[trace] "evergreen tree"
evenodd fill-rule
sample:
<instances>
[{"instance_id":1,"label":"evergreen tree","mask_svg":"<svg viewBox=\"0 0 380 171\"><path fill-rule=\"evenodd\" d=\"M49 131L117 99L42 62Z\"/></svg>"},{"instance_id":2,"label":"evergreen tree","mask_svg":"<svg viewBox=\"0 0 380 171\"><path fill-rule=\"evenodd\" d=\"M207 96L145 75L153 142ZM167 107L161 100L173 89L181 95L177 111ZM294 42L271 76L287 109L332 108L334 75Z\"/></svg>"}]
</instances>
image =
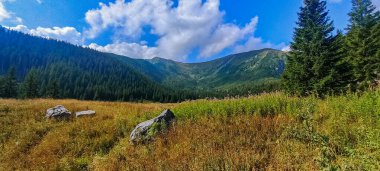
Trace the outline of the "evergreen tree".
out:
<instances>
[{"instance_id":1,"label":"evergreen tree","mask_svg":"<svg viewBox=\"0 0 380 171\"><path fill-rule=\"evenodd\" d=\"M2 76L0 76L0 98L3 97L4 97L4 86L5 78Z\"/></svg>"},{"instance_id":2,"label":"evergreen tree","mask_svg":"<svg viewBox=\"0 0 380 171\"><path fill-rule=\"evenodd\" d=\"M57 80L58 79L54 79L54 78L50 80L47 86L46 91L47 97L56 98L60 97L59 96L59 84Z\"/></svg>"},{"instance_id":3,"label":"evergreen tree","mask_svg":"<svg viewBox=\"0 0 380 171\"><path fill-rule=\"evenodd\" d=\"M338 37L331 35L334 30L333 23L329 18L327 9L326 11L326 1L316 0L304 0L304 6L300 8L300 11L298 20L294 35L287 67L283 76L284 87L286 91L292 94L303 96L313 94L320 96L337 91L336 81L339 80L340 70L335 67L341 62L341 53L338 52L340 48L337 41L341 40Z\"/></svg>"},{"instance_id":4,"label":"evergreen tree","mask_svg":"<svg viewBox=\"0 0 380 171\"><path fill-rule=\"evenodd\" d=\"M23 84L24 92L24 96L27 98L36 98L38 97L39 87L37 71L36 69L31 69L27 75L25 79Z\"/></svg>"},{"instance_id":5,"label":"evergreen tree","mask_svg":"<svg viewBox=\"0 0 380 171\"><path fill-rule=\"evenodd\" d=\"M353 84L354 88L364 89L373 84L377 75L376 72L376 59L375 55L379 48L377 44L375 39L378 38L373 33L374 26L378 23L380 14L379 12L375 12L375 8L370 0L352 0L352 10L349 14L350 18L350 24L348 28L346 43L348 55L347 57L351 64L353 68L354 81Z\"/></svg>"},{"instance_id":6,"label":"evergreen tree","mask_svg":"<svg viewBox=\"0 0 380 171\"><path fill-rule=\"evenodd\" d=\"M16 78L16 69L15 67L11 67L8 72L5 78L4 77L3 90L3 96L6 98L13 98L17 97L17 88L18 86Z\"/></svg>"},{"instance_id":7,"label":"evergreen tree","mask_svg":"<svg viewBox=\"0 0 380 171\"><path fill-rule=\"evenodd\" d=\"M378 87L380 84L380 20L375 27L373 29L373 33L374 41L376 45L377 51L374 58L370 58L372 59L371 63L374 65L372 65L374 72L373 71L375 79L376 77L375 85L376 83Z\"/></svg>"}]
</instances>

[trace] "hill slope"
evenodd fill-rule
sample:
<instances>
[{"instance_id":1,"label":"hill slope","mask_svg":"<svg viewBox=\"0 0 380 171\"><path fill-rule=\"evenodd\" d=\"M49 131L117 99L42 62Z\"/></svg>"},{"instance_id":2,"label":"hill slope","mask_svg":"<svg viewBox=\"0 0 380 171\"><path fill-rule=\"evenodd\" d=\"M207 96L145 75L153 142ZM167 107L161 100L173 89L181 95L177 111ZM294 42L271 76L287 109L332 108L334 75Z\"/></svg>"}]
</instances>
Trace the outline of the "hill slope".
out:
<instances>
[{"instance_id":1,"label":"hill slope","mask_svg":"<svg viewBox=\"0 0 380 171\"><path fill-rule=\"evenodd\" d=\"M161 58L155 58L148 60L136 59L108 53L104 53L58 41L40 38L9 30L0 27L0 38L7 41L0 41L0 76L5 74L11 66L16 66L18 79L21 83L28 72L33 68L38 69L40 88L39 92L43 97L48 92L47 88L54 82L58 82L60 91L58 97L92 100L120 100L125 101L150 100L164 102L174 102L189 99L209 97L223 97L227 95L245 95L254 89L253 94L274 89L267 83L276 82L284 70L287 54L281 51L270 49L265 49L232 55L211 61L200 63L183 63ZM233 89L240 93L230 93Z\"/></svg>"},{"instance_id":2,"label":"hill slope","mask_svg":"<svg viewBox=\"0 0 380 171\"><path fill-rule=\"evenodd\" d=\"M135 60L128 58L123 59L137 70L143 73L149 77L165 85L178 88L211 90L214 89L221 89L242 84L256 83L256 82L268 79L277 79L284 72L287 54L281 51L270 49L263 49L260 50L237 54L232 55L211 61L200 63L183 63L161 58L154 58L150 60Z\"/></svg>"},{"instance_id":3,"label":"hill slope","mask_svg":"<svg viewBox=\"0 0 380 171\"><path fill-rule=\"evenodd\" d=\"M166 88L135 70L128 64L124 62L120 62L120 56L111 54L103 53L62 42L40 38L9 30L0 27L0 59L0 75L5 74L11 66L16 67L18 80L21 82L29 71L33 68L38 70L39 83L41 88L39 91L43 97L46 93L46 88L51 82L58 81L59 91L59 97L64 98L72 98L94 100L150 100L164 102L173 102L183 100L187 98L183 93L174 91L171 89Z\"/></svg>"}]
</instances>

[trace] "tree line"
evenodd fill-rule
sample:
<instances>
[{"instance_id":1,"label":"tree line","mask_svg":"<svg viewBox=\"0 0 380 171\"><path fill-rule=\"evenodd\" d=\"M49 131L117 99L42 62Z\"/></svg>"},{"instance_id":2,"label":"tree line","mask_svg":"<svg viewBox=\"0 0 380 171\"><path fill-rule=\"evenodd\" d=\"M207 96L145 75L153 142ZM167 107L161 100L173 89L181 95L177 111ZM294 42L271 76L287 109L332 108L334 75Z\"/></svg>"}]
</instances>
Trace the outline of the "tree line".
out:
<instances>
[{"instance_id":1,"label":"tree line","mask_svg":"<svg viewBox=\"0 0 380 171\"><path fill-rule=\"evenodd\" d=\"M297 26L295 29L286 69L282 77L284 89L291 94L301 96L314 95L321 97L328 95L345 93L351 91L364 91L379 85L380 73L380 14L370 0L352 0L352 9L349 15L350 21L345 34L341 31L334 33L335 29L327 11L325 0L304 0L304 5L299 9Z\"/></svg>"},{"instance_id":2,"label":"tree line","mask_svg":"<svg viewBox=\"0 0 380 171\"><path fill-rule=\"evenodd\" d=\"M5 41L0 41L0 98L71 98L85 100L126 101L140 102L145 101L168 102L175 102L194 99L198 96L192 92L181 90L176 90L160 85L157 83L136 71L126 63L122 61L121 57L113 54L103 53L87 48L72 45L64 42L32 36L0 27L0 40L7 40Z\"/></svg>"},{"instance_id":3,"label":"tree line","mask_svg":"<svg viewBox=\"0 0 380 171\"><path fill-rule=\"evenodd\" d=\"M167 90L167 92L160 92L155 90L151 97L143 93L139 94L135 93L135 90L127 89L131 91L116 92L120 95L116 97L106 91L107 87L101 87L99 84L98 86L105 91L102 92L95 88L87 87L88 89L83 92L75 90L73 91L77 93L71 93L70 87L64 89L60 80L56 78L52 77L47 77L47 79L43 79L44 72L42 69L38 69L34 68L30 69L23 80L24 81L18 81L16 75L17 72L15 67L11 67L8 72L4 75L0 76L0 98L16 98L23 99L46 98L52 98L56 99L65 98L73 98L85 100L95 100L118 101L145 102L143 101L171 102L176 102L194 99L199 98L192 92L170 90L172 91ZM124 93L128 94L127 98L124 96L120 96Z\"/></svg>"}]
</instances>

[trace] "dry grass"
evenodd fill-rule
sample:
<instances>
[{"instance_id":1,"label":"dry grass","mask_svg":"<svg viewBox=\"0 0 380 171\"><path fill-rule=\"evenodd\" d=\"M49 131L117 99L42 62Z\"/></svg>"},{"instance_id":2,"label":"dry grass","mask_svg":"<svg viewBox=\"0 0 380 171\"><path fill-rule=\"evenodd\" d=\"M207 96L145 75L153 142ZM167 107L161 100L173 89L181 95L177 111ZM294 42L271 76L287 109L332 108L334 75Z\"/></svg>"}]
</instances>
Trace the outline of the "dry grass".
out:
<instances>
[{"instance_id":1,"label":"dry grass","mask_svg":"<svg viewBox=\"0 0 380 171\"><path fill-rule=\"evenodd\" d=\"M285 140L284 131L288 126L295 122L288 117L282 116L270 117L248 116L235 116L230 118L210 117L202 118L195 123L191 121L185 121L178 124L166 135L159 136L154 143L149 145L136 147L132 146L125 140L121 142L108 156L96 158L92 166L95 170L252 170L273 169L277 170L282 169L310 169L317 168L309 151L310 145L298 146L297 152L291 152L298 142Z\"/></svg>"},{"instance_id":2,"label":"dry grass","mask_svg":"<svg viewBox=\"0 0 380 171\"><path fill-rule=\"evenodd\" d=\"M380 170L380 91L375 91L359 95L350 95L319 100L314 98L296 98L277 93L239 99L211 100L203 100L173 104L140 104L112 102L92 102L72 100L0 100L0 170L307 170L330 169L355 170ZM146 145L132 146L129 142L129 134L137 123L153 117L166 108L173 109L178 119L168 132L158 135L153 143ZM47 120L44 118L45 110L58 104L62 104L73 112L90 109L97 111L96 116L62 121Z\"/></svg>"}]
</instances>

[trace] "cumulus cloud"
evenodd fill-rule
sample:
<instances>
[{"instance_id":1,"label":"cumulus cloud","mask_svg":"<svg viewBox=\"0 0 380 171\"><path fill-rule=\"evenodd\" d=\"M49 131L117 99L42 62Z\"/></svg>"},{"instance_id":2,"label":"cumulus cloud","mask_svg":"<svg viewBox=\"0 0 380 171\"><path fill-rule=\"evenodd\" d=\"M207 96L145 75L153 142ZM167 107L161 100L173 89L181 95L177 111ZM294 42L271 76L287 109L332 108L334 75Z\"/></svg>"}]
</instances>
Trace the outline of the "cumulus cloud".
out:
<instances>
[{"instance_id":1,"label":"cumulus cloud","mask_svg":"<svg viewBox=\"0 0 380 171\"><path fill-rule=\"evenodd\" d=\"M146 45L139 43L132 43L123 42L119 43L115 43L104 46L97 45L96 43L90 43L89 48L104 52L108 52L120 55L122 55L135 58L141 58L141 57L149 59L155 57L160 53L158 53L158 49L154 47L149 47Z\"/></svg>"},{"instance_id":2,"label":"cumulus cloud","mask_svg":"<svg viewBox=\"0 0 380 171\"><path fill-rule=\"evenodd\" d=\"M100 3L100 8L91 10L86 13L86 20L90 27L84 32L87 38L95 38L108 29L112 29L115 33L114 38L114 43L104 46L92 46L96 49L134 57L138 57L147 58L157 56L173 59L182 60L195 50L199 51L199 57L209 57L219 53L227 48L233 48L238 43L252 36L258 21L258 17L253 17L250 22L242 26L231 23L225 23L223 20L225 13L219 9L220 4L220 0L208 0L204 1L200 0L179 0L178 5L175 7L172 0L133 0L129 2L122 0L117 0L116 2L107 4ZM158 37L154 47L149 47L143 44L137 43L143 34L152 34Z\"/></svg>"},{"instance_id":3,"label":"cumulus cloud","mask_svg":"<svg viewBox=\"0 0 380 171\"><path fill-rule=\"evenodd\" d=\"M0 22L5 21L6 21L16 24L22 24L23 20L23 19L17 16L11 11L9 11L6 9L4 4L8 2L9 3L11 3L15 1L16 0L0 0Z\"/></svg>"},{"instance_id":4,"label":"cumulus cloud","mask_svg":"<svg viewBox=\"0 0 380 171\"><path fill-rule=\"evenodd\" d=\"M4 20L4 19L8 19L12 16L11 15L5 8L4 3L3 5L3 0L0 0L0 22Z\"/></svg>"},{"instance_id":5,"label":"cumulus cloud","mask_svg":"<svg viewBox=\"0 0 380 171\"><path fill-rule=\"evenodd\" d=\"M49 28L39 27L35 29L29 29L27 26L23 25L18 25L14 27L8 27L8 29L18 31L29 34L46 38L59 40L68 42L70 43L79 45L83 43L83 41L81 33L76 30L75 28L71 27L57 27Z\"/></svg>"}]
</instances>

